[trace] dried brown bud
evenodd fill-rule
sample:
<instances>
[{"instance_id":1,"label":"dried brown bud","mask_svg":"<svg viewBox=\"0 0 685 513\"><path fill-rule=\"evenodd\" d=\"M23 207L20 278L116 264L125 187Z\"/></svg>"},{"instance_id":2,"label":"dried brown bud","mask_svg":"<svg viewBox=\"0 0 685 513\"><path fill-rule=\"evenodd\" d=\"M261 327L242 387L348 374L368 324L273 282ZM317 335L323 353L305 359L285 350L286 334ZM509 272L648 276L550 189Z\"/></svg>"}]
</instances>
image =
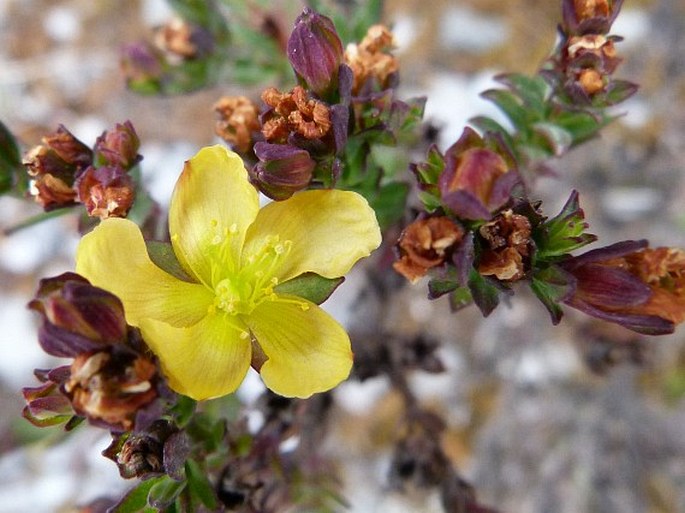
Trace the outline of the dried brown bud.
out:
<instances>
[{"instance_id":1,"label":"dried brown bud","mask_svg":"<svg viewBox=\"0 0 685 513\"><path fill-rule=\"evenodd\" d=\"M47 210L75 204L76 193L72 188L75 179L82 170L92 163L92 151L61 124L55 132L42 137L42 144L34 147L28 151L23 160L23 164L27 167L28 174L33 177L32 192L36 200Z\"/></svg>"},{"instance_id":2,"label":"dried brown bud","mask_svg":"<svg viewBox=\"0 0 685 513\"><path fill-rule=\"evenodd\" d=\"M525 276L529 263L529 259L532 248L530 221L524 216L514 213L509 209L496 216L492 221L481 226L479 232L485 242L478 267L478 271L483 275L493 275L501 281L513 281L521 279Z\"/></svg>"},{"instance_id":3,"label":"dried brown bud","mask_svg":"<svg viewBox=\"0 0 685 513\"><path fill-rule=\"evenodd\" d=\"M603 90L605 86L604 80L601 74L596 70L591 68L582 70L578 75L577 82L585 93L590 96L591 96Z\"/></svg>"},{"instance_id":4,"label":"dried brown bud","mask_svg":"<svg viewBox=\"0 0 685 513\"><path fill-rule=\"evenodd\" d=\"M345 62L352 69L354 77L353 92L357 94L369 80L375 80L382 90L387 87L389 78L393 73L397 72L399 67L397 59L389 52L394 46L392 33L384 25L373 25L368 30L366 35L359 44L349 44L345 51Z\"/></svg>"},{"instance_id":5,"label":"dried brown bud","mask_svg":"<svg viewBox=\"0 0 685 513\"><path fill-rule=\"evenodd\" d=\"M412 282L416 282L425 275L428 269L441 265L446 259L448 250L463 239L464 229L453 221L444 216L419 219L405 228L398 243L401 258L393 264L394 269Z\"/></svg>"},{"instance_id":6,"label":"dried brown bud","mask_svg":"<svg viewBox=\"0 0 685 513\"><path fill-rule=\"evenodd\" d=\"M225 96L220 99L214 104L213 109L218 115L218 119L215 126L215 133L229 144L237 151L241 153L245 153L249 151L253 144L254 140L253 133L260 131L259 114L257 106L245 96Z\"/></svg>"},{"instance_id":7,"label":"dried brown bud","mask_svg":"<svg viewBox=\"0 0 685 513\"><path fill-rule=\"evenodd\" d=\"M93 353L85 353L76 357L71 367L71 376L64 386L65 393L70 397L74 410L92 421L103 423L114 429L129 430L133 427L136 412L156 398L158 394L155 385L157 374L157 368L153 362L142 356L126 351L113 350Z\"/></svg>"},{"instance_id":8,"label":"dried brown bud","mask_svg":"<svg viewBox=\"0 0 685 513\"><path fill-rule=\"evenodd\" d=\"M169 56L181 60L193 59L211 52L213 45L213 41L210 33L198 26L194 26L179 18L175 18L157 30L155 34L155 45Z\"/></svg>"},{"instance_id":9,"label":"dried brown bud","mask_svg":"<svg viewBox=\"0 0 685 513\"><path fill-rule=\"evenodd\" d=\"M320 139L328 133L332 125L329 107L321 101L309 98L306 91L300 86L296 86L290 93L280 93L276 88L269 88L262 93L262 100L272 109L265 114L262 132L268 142L284 143L291 132L297 133L307 139Z\"/></svg>"},{"instance_id":10,"label":"dried brown bud","mask_svg":"<svg viewBox=\"0 0 685 513\"><path fill-rule=\"evenodd\" d=\"M80 176L75 185L78 192L79 201L85 205L89 215L103 219L110 217L125 217L132 205L135 197L135 186L131 177L119 166L106 166L98 168L90 167Z\"/></svg>"},{"instance_id":11,"label":"dried brown bud","mask_svg":"<svg viewBox=\"0 0 685 513\"><path fill-rule=\"evenodd\" d=\"M575 11L578 21L582 21L597 17L608 17L611 11L609 0L573 0Z\"/></svg>"}]
</instances>

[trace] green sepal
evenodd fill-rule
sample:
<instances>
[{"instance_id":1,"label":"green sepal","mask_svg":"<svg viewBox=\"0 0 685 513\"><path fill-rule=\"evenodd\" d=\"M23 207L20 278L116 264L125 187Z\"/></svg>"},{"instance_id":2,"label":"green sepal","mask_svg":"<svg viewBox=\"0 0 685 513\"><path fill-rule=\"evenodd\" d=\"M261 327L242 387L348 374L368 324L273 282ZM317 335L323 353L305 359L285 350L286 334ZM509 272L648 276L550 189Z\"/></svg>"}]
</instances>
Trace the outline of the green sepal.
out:
<instances>
[{"instance_id":1,"label":"green sepal","mask_svg":"<svg viewBox=\"0 0 685 513\"><path fill-rule=\"evenodd\" d=\"M500 293L504 291L503 287L498 287L493 279L483 276L475 269L471 269L468 280L468 288L475 304L477 305L484 317L486 317L498 306Z\"/></svg>"},{"instance_id":2,"label":"green sepal","mask_svg":"<svg viewBox=\"0 0 685 513\"><path fill-rule=\"evenodd\" d=\"M574 189L559 214L542 224L535 230L534 237L537 248L535 255L536 261L548 261L557 259L597 240L595 235L583 232L589 227L584 218L584 213L579 204L578 193Z\"/></svg>"},{"instance_id":3,"label":"green sepal","mask_svg":"<svg viewBox=\"0 0 685 513\"><path fill-rule=\"evenodd\" d=\"M315 273L309 272L298 276L292 279L277 285L273 290L278 294L285 294L297 296L308 300L317 305L323 303L334 291L344 281L344 277L334 278L325 278Z\"/></svg>"},{"instance_id":4,"label":"green sepal","mask_svg":"<svg viewBox=\"0 0 685 513\"><path fill-rule=\"evenodd\" d=\"M61 424L65 424L74 416L70 415L58 414L38 417L32 413L28 407L25 407L22 411L22 416L32 424L35 426L40 428L53 426Z\"/></svg>"},{"instance_id":5,"label":"green sepal","mask_svg":"<svg viewBox=\"0 0 685 513\"><path fill-rule=\"evenodd\" d=\"M474 302L471 292L468 287L459 287L450 294L449 299L450 308L454 312L458 311L470 305Z\"/></svg>"},{"instance_id":6,"label":"green sepal","mask_svg":"<svg viewBox=\"0 0 685 513\"><path fill-rule=\"evenodd\" d=\"M167 242L153 241L145 241L149 257L155 265L178 279L189 282L194 281L187 275L176 257L171 244Z\"/></svg>"},{"instance_id":7,"label":"green sepal","mask_svg":"<svg viewBox=\"0 0 685 513\"><path fill-rule=\"evenodd\" d=\"M530 284L531 289L549 312L553 325L558 324L563 316L563 312L559 304L573 293L575 286L575 280L572 275L557 266L553 265L544 269L537 271L532 277Z\"/></svg>"},{"instance_id":8,"label":"green sepal","mask_svg":"<svg viewBox=\"0 0 685 513\"><path fill-rule=\"evenodd\" d=\"M195 498L211 511L215 511L218 507L218 501L211 484L209 480L199 465L195 460L190 459L186 461L185 468L188 481L188 490L191 495L191 500Z\"/></svg>"},{"instance_id":9,"label":"green sepal","mask_svg":"<svg viewBox=\"0 0 685 513\"><path fill-rule=\"evenodd\" d=\"M157 482L153 484L149 491L147 498L147 504L151 507L161 510L171 505L183 491L187 485L187 481L177 481L168 476L164 475Z\"/></svg>"},{"instance_id":10,"label":"green sepal","mask_svg":"<svg viewBox=\"0 0 685 513\"><path fill-rule=\"evenodd\" d=\"M148 496L151 490L155 485L163 480L165 476L160 476L143 481L139 484L127 492L124 496L118 503L108 510L109 513L155 513L157 509L148 506Z\"/></svg>"}]
</instances>

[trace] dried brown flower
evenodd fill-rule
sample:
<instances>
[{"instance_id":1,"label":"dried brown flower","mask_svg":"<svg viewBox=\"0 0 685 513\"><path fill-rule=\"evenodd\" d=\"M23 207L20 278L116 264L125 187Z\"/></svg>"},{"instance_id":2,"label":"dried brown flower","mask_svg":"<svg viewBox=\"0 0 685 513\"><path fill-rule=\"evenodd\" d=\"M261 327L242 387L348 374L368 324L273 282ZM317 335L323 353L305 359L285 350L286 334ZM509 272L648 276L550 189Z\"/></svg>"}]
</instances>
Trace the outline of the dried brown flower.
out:
<instances>
[{"instance_id":1,"label":"dried brown flower","mask_svg":"<svg viewBox=\"0 0 685 513\"><path fill-rule=\"evenodd\" d=\"M135 186L131 177L121 168L117 166L105 166L98 168L90 167L81 175L75 184L78 194L79 201L85 205L89 215L103 219L111 217L125 217L132 205L135 197Z\"/></svg>"},{"instance_id":2,"label":"dried brown flower","mask_svg":"<svg viewBox=\"0 0 685 513\"><path fill-rule=\"evenodd\" d=\"M155 34L155 45L162 50L178 56L185 59L189 59L198 55L198 48L193 39L193 30L191 26L183 20L179 18L175 18L157 30Z\"/></svg>"},{"instance_id":3,"label":"dried brown flower","mask_svg":"<svg viewBox=\"0 0 685 513\"><path fill-rule=\"evenodd\" d=\"M369 79L375 79L383 89L387 87L389 77L399 69L398 60L389 52L394 47L393 36L388 28L382 25L373 25L368 30L366 35L359 44L349 44L345 51L345 62L352 69L354 77L353 92L357 94Z\"/></svg>"},{"instance_id":4,"label":"dried brown flower","mask_svg":"<svg viewBox=\"0 0 685 513\"><path fill-rule=\"evenodd\" d=\"M449 218L444 216L419 219L410 224L403 232L398 243L401 258L393 264L394 269L412 282L416 282L425 275L428 269L441 265L446 259L448 249L461 241L464 235L464 229Z\"/></svg>"},{"instance_id":5,"label":"dried brown flower","mask_svg":"<svg viewBox=\"0 0 685 513\"><path fill-rule=\"evenodd\" d=\"M262 100L272 109L266 113L262 131L267 141L274 143L284 143L291 132L299 134L307 139L320 139L328 133L332 125L329 107L324 103L315 99L309 98L306 91L300 86L296 86L290 93L281 93L275 88L268 88L262 94Z\"/></svg>"},{"instance_id":6,"label":"dried brown flower","mask_svg":"<svg viewBox=\"0 0 685 513\"><path fill-rule=\"evenodd\" d=\"M478 271L484 275L493 275L500 280L507 281L519 280L525 276L532 246L531 237L531 223L525 216L514 214L512 210L506 210L498 215L491 221L481 226L479 232L485 243L478 267Z\"/></svg>"},{"instance_id":7,"label":"dried brown flower","mask_svg":"<svg viewBox=\"0 0 685 513\"><path fill-rule=\"evenodd\" d=\"M156 398L158 394L154 384L157 372L157 368L153 362L143 356L130 353L117 353L112 350L93 353L84 353L76 357L71 366L71 376L64 386L64 390L71 400L73 408L78 414L86 416L91 420L102 422L116 429L128 430L133 427L136 412Z\"/></svg>"},{"instance_id":8,"label":"dried brown flower","mask_svg":"<svg viewBox=\"0 0 685 513\"><path fill-rule=\"evenodd\" d=\"M609 0L574 0L574 6L576 15L578 20L581 21L597 17L608 17L611 11Z\"/></svg>"},{"instance_id":9,"label":"dried brown flower","mask_svg":"<svg viewBox=\"0 0 685 513\"><path fill-rule=\"evenodd\" d=\"M215 133L229 144L237 151L241 153L245 153L249 151L253 144L253 133L260 131L259 112L257 107L251 100L244 96L224 96L214 104L213 109L218 115L218 119L215 126Z\"/></svg>"}]
</instances>

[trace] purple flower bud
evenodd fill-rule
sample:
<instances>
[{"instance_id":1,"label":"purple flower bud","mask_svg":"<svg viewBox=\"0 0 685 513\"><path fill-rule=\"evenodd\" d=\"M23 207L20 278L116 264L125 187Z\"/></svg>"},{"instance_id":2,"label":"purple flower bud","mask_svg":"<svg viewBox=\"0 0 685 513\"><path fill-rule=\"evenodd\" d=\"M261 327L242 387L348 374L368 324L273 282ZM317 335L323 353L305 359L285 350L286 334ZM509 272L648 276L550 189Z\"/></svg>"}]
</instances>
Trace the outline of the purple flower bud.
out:
<instances>
[{"instance_id":1,"label":"purple flower bud","mask_svg":"<svg viewBox=\"0 0 685 513\"><path fill-rule=\"evenodd\" d=\"M307 7L297 19L287 44L287 54L293 68L300 79L314 92L321 97L325 97L337 84L338 69L343 61L343 47L332 20L315 12Z\"/></svg>"},{"instance_id":2,"label":"purple flower bud","mask_svg":"<svg viewBox=\"0 0 685 513\"><path fill-rule=\"evenodd\" d=\"M312 159L307 151L293 146L258 142L254 147L256 155L260 161L250 171L251 179L264 194L275 200L284 200L290 197L296 192L305 188L309 185L316 162Z\"/></svg>"},{"instance_id":3,"label":"purple flower bud","mask_svg":"<svg viewBox=\"0 0 685 513\"><path fill-rule=\"evenodd\" d=\"M129 170L138 162L143 158L138 153L140 143L139 139L133 126L129 120L122 124L117 124L113 130L105 131L96 141L94 149L95 151L95 161L98 166L102 165L119 166L124 169Z\"/></svg>"},{"instance_id":4,"label":"purple flower bud","mask_svg":"<svg viewBox=\"0 0 685 513\"><path fill-rule=\"evenodd\" d=\"M124 341L127 333L127 327L121 302L117 297L102 289L93 286L84 278L74 273L65 273L59 276L41 280L36 297L28 306L43 316L43 324L39 331L39 342L47 353L55 356L72 357L81 353Z\"/></svg>"}]
</instances>

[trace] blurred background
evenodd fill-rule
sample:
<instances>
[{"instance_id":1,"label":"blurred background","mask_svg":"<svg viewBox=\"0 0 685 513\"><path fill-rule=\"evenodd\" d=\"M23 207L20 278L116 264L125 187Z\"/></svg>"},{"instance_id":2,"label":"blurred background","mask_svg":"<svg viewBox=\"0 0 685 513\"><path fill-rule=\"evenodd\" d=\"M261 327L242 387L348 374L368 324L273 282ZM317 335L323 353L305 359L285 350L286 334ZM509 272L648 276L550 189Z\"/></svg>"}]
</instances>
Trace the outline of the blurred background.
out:
<instances>
[{"instance_id":1,"label":"blurred background","mask_svg":"<svg viewBox=\"0 0 685 513\"><path fill-rule=\"evenodd\" d=\"M404 287L385 305L372 298L357 302L356 292L365 278L361 271L351 277L329 308L352 329L364 321L364 311L383 309L381 331L410 336L421 333L439 340L446 371L438 375L414 374L411 385L423 403L443 416L449 426L441 444L461 473L475 488L481 501L507 513L685 513L685 333L682 327L672 336L646 339L612 326L598 324L569 312L560 326L552 327L545 309L524 290L484 321L474 307L451 315L446 301L427 302L424 286ZM150 37L152 29L173 15L164 0L0 0L0 118L28 149L61 123L87 144L115 123L131 120L141 138L142 175L153 198L165 207L183 163L202 146L215 142L213 104L223 94L245 94L256 98L260 88L250 90L228 82L188 95L144 98L127 90L118 64L121 45ZM547 213L559 210L572 188L577 189L592 231L606 244L630 238L648 238L653 245L685 246L685 1L681 0L627 0L611 33L626 37L616 48L624 60L616 76L641 84L640 92L619 108L624 115L597 139L552 164L558 175L540 179L531 195L545 201ZM77 218L67 215L9 235L0 235L0 512L68 512L102 494L115 495L130 485L119 478L115 465L98 454L110 443L107 433L86 427L67 437L57 430L37 430L21 418L21 387L34 385L33 369L53 366L55 361L41 351L36 340L37 318L25 308L41 278L73 269ZM385 2L384 21L394 29L400 62L401 96L427 95L426 119L438 128L442 150L456 140L471 116L499 114L478 93L493 86L492 77L501 71L534 73L554 46L561 3L547 0L392 0ZM407 488L402 492L390 486L387 475L401 402L383 377L345 384L339 388L329 450L339 463L351 512L441 511L436 491ZM29 201L2 196L0 200L0 230L6 230L41 210ZM300 7L294 2L270 2L279 22L288 32ZM243 394L249 398L256 385L248 383Z\"/></svg>"}]
</instances>

